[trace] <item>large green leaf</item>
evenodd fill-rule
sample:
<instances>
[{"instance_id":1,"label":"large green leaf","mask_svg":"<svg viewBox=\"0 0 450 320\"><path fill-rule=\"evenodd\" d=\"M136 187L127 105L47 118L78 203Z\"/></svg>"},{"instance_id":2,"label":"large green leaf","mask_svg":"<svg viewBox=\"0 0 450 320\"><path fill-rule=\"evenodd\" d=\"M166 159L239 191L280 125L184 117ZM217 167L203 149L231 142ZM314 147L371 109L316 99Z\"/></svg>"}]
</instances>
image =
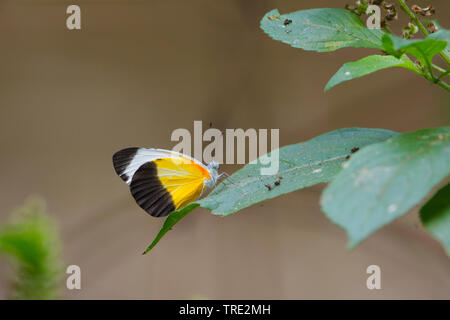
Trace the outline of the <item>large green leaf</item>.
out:
<instances>
[{"instance_id":1,"label":"large green leaf","mask_svg":"<svg viewBox=\"0 0 450 320\"><path fill-rule=\"evenodd\" d=\"M367 75L376 71L392 67L400 67L412 70L412 71L417 72L417 71L414 65L408 58L404 57L404 61L403 59L388 55L371 55L357 61L345 63L331 79L330 79L325 88L325 92L338 84L343 82L361 77Z\"/></svg>"},{"instance_id":2,"label":"large green leaf","mask_svg":"<svg viewBox=\"0 0 450 320\"><path fill-rule=\"evenodd\" d=\"M448 255L450 255L450 183L441 189L421 208L420 213L421 219L425 227L430 231L432 235L440 241L444 247Z\"/></svg>"},{"instance_id":3,"label":"large green leaf","mask_svg":"<svg viewBox=\"0 0 450 320\"><path fill-rule=\"evenodd\" d=\"M346 165L345 169L340 172L322 194L321 205L328 218L347 231L349 238L349 244L352 248L374 231L404 214L423 199L440 181L450 174L450 127L427 129L405 134L400 134L384 142L369 146L358 152Z\"/></svg>"},{"instance_id":4,"label":"large green leaf","mask_svg":"<svg viewBox=\"0 0 450 320\"><path fill-rule=\"evenodd\" d=\"M389 34L385 34L382 38L383 44L383 48L387 53L392 55L398 58L405 54L409 54L419 59L424 66L430 64L433 56L439 53L445 49L447 45L447 42L443 40L439 40L431 38L421 39L415 40L405 39Z\"/></svg>"},{"instance_id":5,"label":"large green leaf","mask_svg":"<svg viewBox=\"0 0 450 320\"><path fill-rule=\"evenodd\" d=\"M342 169L341 165L351 153L352 148L361 148L368 145L386 140L396 134L392 131L379 129L351 128L333 131L301 143L283 147L279 149L279 172L273 175L261 175L260 170L264 166L258 161L248 164L224 181L205 198L169 215L162 228L151 245L147 248L146 253L155 246L165 233L192 210L199 206L211 210L213 214L225 216L236 212L257 203L280 195L323 182L328 182ZM280 181L279 186L274 183ZM270 191L266 185L270 185Z\"/></svg>"},{"instance_id":6,"label":"large green leaf","mask_svg":"<svg viewBox=\"0 0 450 320\"><path fill-rule=\"evenodd\" d=\"M384 33L380 30L376 29L368 29L355 14L343 9L322 8L299 11L281 15L276 9L269 12L265 15L261 21L261 28L272 38L288 44L294 47L321 52L328 52L347 47L360 47L382 49L382 43L381 38Z\"/></svg>"},{"instance_id":7,"label":"large green leaf","mask_svg":"<svg viewBox=\"0 0 450 320\"><path fill-rule=\"evenodd\" d=\"M274 175L260 175L261 164L249 164L235 173L224 183L220 184L209 196L199 202L201 206L210 210L214 214L227 216L249 206L274 197L323 182L329 182L341 169L341 164L350 153L352 148L361 147L385 140L396 134L391 131L379 129L350 128L333 131L314 138L309 141L283 147L279 149L279 172ZM274 187L274 182L278 180L280 176L284 178L280 180L280 185ZM268 190L266 184L272 185L272 189Z\"/></svg>"}]
</instances>

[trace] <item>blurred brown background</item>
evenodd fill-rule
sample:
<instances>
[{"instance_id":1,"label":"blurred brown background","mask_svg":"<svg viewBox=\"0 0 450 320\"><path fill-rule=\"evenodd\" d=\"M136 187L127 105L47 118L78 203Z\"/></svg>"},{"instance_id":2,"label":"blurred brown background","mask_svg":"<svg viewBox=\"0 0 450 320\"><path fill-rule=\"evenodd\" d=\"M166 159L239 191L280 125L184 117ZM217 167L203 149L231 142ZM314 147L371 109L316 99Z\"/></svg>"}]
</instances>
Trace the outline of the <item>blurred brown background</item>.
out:
<instances>
[{"instance_id":1,"label":"blurred brown background","mask_svg":"<svg viewBox=\"0 0 450 320\"><path fill-rule=\"evenodd\" d=\"M194 120L203 120L206 127L211 121L216 128L280 128L280 145L292 144L341 127L373 127L404 131L449 124L449 94L410 72L399 69L386 70L339 86L325 94L322 88L344 62L356 60L374 51L362 49L347 49L321 54L303 51L272 40L259 29L259 20L268 11L277 7L282 13L315 7L342 7L351 1L248 0L48 1L0 0L0 28L2 33L0 85L0 223L6 222L10 212L30 195L36 194L46 198L51 215L59 221L65 265L78 264L82 271L82 290L63 290L64 298L75 299L236 298L333 299L450 298L450 261L439 244L423 230L417 217L417 210L377 232L352 251L346 250L346 233L327 220L321 212L318 202L323 185L303 190L251 207L227 218L213 216L203 209L195 210L173 229L148 256L141 255L164 221L145 214L135 203L126 186L114 173L111 158L114 152L126 146L171 148L170 133L177 128L192 129ZM82 31L66 30L66 8L71 3L79 4L82 11ZM365 269L372 264L380 265L382 273L382 290L367 290ZM450 27L448 17L450 2L446 0L415 1L422 6L431 2L437 9L437 18L443 26ZM6 297L7 281L4 271L0 276L0 297ZM225 166L223 170L232 173L239 166ZM0 260L0 271L8 269L4 260ZM397 30L405 20L395 23Z\"/></svg>"}]
</instances>

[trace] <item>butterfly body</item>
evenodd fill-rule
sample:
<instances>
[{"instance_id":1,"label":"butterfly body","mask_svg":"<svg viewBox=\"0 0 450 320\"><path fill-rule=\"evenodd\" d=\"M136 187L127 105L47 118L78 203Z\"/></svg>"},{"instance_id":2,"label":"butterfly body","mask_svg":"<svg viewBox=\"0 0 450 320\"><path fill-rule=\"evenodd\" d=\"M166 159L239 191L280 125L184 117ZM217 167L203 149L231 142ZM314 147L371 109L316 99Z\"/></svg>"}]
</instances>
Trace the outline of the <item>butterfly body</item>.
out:
<instances>
[{"instance_id":1,"label":"butterfly body","mask_svg":"<svg viewBox=\"0 0 450 320\"><path fill-rule=\"evenodd\" d=\"M128 148L116 152L113 157L113 163L117 174L130 186L130 190L132 195L140 207L153 216L159 217L166 216L171 212L181 208L201 197L205 187L210 188L214 187L220 175L218 173L218 164L212 161L207 167L199 161L186 155L172 151L162 149Z\"/></svg>"}]
</instances>

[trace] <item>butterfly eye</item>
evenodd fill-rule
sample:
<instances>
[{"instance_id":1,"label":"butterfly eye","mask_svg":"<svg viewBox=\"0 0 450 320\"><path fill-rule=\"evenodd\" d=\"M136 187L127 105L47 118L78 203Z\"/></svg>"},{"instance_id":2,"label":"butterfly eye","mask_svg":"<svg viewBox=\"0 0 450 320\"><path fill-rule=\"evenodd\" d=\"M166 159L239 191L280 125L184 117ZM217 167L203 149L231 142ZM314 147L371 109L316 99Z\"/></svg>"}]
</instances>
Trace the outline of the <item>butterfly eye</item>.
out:
<instances>
[{"instance_id":1,"label":"butterfly eye","mask_svg":"<svg viewBox=\"0 0 450 320\"><path fill-rule=\"evenodd\" d=\"M213 161L209 163L208 166L210 169L218 170L219 168L219 164L217 162Z\"/></svg>"}]
</instances>

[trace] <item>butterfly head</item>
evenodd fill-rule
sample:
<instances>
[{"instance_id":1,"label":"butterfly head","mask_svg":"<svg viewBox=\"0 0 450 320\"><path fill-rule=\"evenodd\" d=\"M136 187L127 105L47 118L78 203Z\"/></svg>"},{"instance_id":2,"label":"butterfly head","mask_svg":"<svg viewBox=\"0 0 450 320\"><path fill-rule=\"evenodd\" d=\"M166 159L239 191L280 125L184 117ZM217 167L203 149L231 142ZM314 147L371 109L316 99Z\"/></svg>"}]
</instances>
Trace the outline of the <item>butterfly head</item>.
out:
<instances>
[{"instance_id":1,"label":"butterfly head","mask_svg":"<svg viewBox=\"0 0 450 320\"><path fill-rule=\"evenodd\" d=\"M218 179L220 178L221 174L218 173L219 165L217 162L213 161L209 163L207 167L210 175L210 179L205 182L206 187L211 188L215 187L216 184Z\"/></svg>"}]
</instances>

